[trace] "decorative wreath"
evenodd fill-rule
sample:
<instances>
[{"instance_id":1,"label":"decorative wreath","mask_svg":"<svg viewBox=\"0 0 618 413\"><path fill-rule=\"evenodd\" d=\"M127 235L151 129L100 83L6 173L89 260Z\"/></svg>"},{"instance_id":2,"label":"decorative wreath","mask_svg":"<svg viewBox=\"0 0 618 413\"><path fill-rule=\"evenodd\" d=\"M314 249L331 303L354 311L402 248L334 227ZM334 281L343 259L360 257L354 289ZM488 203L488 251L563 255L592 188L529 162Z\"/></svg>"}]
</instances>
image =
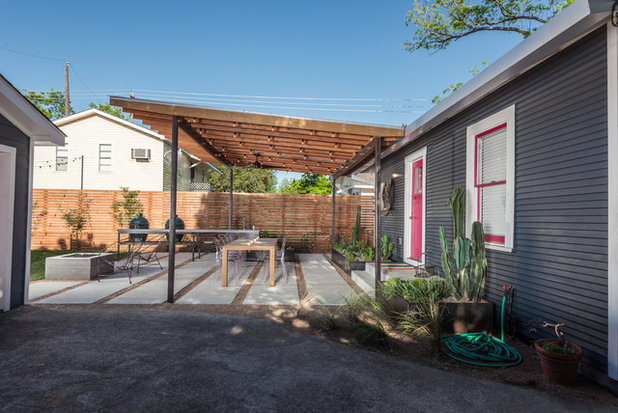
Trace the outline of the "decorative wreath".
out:
<instances>
[{"instance_id":1,"label":"decorative wreath","mask_svg":"<svg viewBox=\"0 0 618 413\"><path fill-rule=\"evenodd\" d=\"M380 185L380 214L383 216L387 216L391 209L393 201L392 190L392 179L388 182L382 182Z\"/></svg>"}]
</instances>

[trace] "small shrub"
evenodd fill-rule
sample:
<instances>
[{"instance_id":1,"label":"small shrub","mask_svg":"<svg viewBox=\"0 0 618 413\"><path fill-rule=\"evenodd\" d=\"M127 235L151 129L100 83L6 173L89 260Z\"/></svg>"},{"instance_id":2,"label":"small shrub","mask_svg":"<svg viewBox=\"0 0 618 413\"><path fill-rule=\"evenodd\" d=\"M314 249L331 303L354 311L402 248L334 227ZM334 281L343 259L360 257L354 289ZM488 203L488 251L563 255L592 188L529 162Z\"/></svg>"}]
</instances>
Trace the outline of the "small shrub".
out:
<instances>
[{"instance_id":1,"label":"small shrub","mask_svg":"<svg viewBox=\"0 0 618 413\"><path fill-rule=\"evenodd\" d=\"M308 322L311 327L320 330L330 330L336 327L335 318L335 313L325 306L326 305L319 304L315 306L308 309L304 309L298 313L299 317L300 318Z\"/></svg>"},{"instance_id":2,"label":"small shrub","mask_svg":"<svg viewBox=\"0 0 618 413\"><path fill-rule=\"evenodd\" d=\"M312 252L315 248L316 244L316 236L320 235L319 233L313 232L312 233L308 233L304 234L302 238L300 247L300 251L304 253L308 253Z\"/></svg>"},{"instance_id":3,"label":"small shrub","mask_svg":"<svg viewBox=\"0 0 618 413\"><path fill-rule=\"evenodd\" d=\"M382 293L387 298L391 298L395 296L400 296L410 303L440 301L449 296L449 291L444 281L436 276L428 278L417 278L410 281L403 281L394 277L389 278L382 286Z\"/></svg>"},{"instance_id":4,"label":"small shrub","mask_svg":"<svg viewBox=\"0 0 618 413\"><path fill-rule=\"evenodd\" d=\"M92 201L89 199L85 193L81 192L78 195L77 204L77 208L71 209L62 213L62 219L64 220L66 228L69 230L70 245L70 249L74 250L74 240L78 244L81 239L82 233L87 224L90 219L90 205Z\"/></svg>"},{"instance_id":5,"label":"small shrub","mask_svg":"<svg viewBox=\"0 0 618 413\"><path fill-rule=\"evenodd\" d=\"M400 315L398 326L404 332L417 336L430 338L435 350L439 348L442 324L449 311L441 302L450 295L449 290L444 281L437 277L419 278L409 281L405 281L392 277L385 282L382 287L382 292L386 299L401 295L410 305L410 309Z\"/></svg>"},{"instance_id":6,"label":"small shrub","mask_svg":"<svg viewBox=\"0 0 618 413\"><path fill-rule=\"evenodd\" d=\"M389 324L389 318L386 311L386 305L384 301L380 299L370 297L365 294L354 294L350 297L345 299L345 304L338 308L336 322L338 321L342 327L351 330L359 344L363 346L375 348L385 345L388 336L385 330L385 325Z\"/></svg>"},{"instance_id":7,"label":"small shrub","mask_svg":"<svg viewBox=\"0 0 618 413\"><path fill-rule=\"evenodd\" d=\"M123 199L122 201L114 201L112 204L112 216L118 227L128 227L131 220L134 217L139 213L143 213L143 205L138 196L140 191L132 191L127 187L121 187Z\"/></svg>"}]
</instances>

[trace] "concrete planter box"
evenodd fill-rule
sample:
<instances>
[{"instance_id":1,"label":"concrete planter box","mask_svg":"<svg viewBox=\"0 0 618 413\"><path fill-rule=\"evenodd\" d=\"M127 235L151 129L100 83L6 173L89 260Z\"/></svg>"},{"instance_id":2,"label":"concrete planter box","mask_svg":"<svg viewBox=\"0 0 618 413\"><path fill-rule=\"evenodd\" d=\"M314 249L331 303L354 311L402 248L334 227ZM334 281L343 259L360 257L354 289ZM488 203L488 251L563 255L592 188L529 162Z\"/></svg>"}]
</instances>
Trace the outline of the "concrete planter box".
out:
<instances>
[{"instance_id":1,"label":"concrete planter box","mask_svg":"<svg viewBox=\"0 0 618 413\"><path fill-rule=\"evenodd\" d=\"M45 279L52 280L89 280L96 279L98 275L113 273L114 268L113 253L74 253L59 256L46 258L45 263Z\"/></svg>"},{"instance_id":2,"label":"concrete planter box","mask_svg":"<svg viewBox=\"0 0 618 413\"><path fill-rule=\"evenodd\" d=\"M362 261L351 261L349 267L350 268L346 268L346 259L344 255L332 249L331 254L331 259L341 268L349 275L350 275L352 271L364 271L366 262Z\"/></svg>"}]
</instances>

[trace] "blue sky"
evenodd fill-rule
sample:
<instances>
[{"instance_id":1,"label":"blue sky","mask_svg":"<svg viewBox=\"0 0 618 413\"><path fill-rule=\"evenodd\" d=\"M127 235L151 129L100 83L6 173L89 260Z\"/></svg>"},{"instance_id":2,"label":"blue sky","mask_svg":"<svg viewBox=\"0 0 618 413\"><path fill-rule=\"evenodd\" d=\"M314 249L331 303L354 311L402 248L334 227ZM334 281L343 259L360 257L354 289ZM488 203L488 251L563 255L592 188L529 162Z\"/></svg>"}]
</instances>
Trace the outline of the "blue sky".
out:
<instances>
[{"instance_id":1,"label":"blue sky","mask_svg":"<svg viewBox=\"0 0 618 413\"><path fill-rule=\"evenodd\" d=\"M71 80L72 106L83 111L91 101L107 103L107 94L114 91L125 95L132 89L136 96L163 100L198 99L220 107L330 119L397 125L411 122L431 106L431 98L451 83L470 79L468 68L484 60L494 61L520 41L520 36L501 33L479 34L454 44L446 50L437 53L404 51L402 43L413 31L403 23L412 1L391 0L383 2L369 1L236 1L121 2L27 2L1 1L3 12L0 16L0 72L18 88L34 90L64 89L63 60L72 62ZM49 60L11 52L5 49L56 59ZM303 100L274 100L269 97L312 98ZM227 96L189 95L185 93L215 94ZM308 107L329 110L307 110ZM250 96L241 98L226 95ZM333 98L354 99L342 101Z\"/></svg>"}]
</instances>

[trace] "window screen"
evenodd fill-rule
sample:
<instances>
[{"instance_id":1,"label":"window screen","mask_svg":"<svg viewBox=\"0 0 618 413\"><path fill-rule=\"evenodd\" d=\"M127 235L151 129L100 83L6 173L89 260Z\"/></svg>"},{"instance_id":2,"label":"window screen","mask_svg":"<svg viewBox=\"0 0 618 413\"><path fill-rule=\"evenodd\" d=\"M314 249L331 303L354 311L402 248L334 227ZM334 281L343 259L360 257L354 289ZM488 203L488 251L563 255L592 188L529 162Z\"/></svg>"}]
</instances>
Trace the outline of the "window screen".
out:
<instances>
[{"instance_id":1,"label":"window screen","mask_svg":"<svg viewBox=\"0 0 618 413\"><path fill-rule=\"evenodd\" d=\"M99 144L99 171L103 172L112 170L112 144Z\"/></svg>"}]
</instances>

